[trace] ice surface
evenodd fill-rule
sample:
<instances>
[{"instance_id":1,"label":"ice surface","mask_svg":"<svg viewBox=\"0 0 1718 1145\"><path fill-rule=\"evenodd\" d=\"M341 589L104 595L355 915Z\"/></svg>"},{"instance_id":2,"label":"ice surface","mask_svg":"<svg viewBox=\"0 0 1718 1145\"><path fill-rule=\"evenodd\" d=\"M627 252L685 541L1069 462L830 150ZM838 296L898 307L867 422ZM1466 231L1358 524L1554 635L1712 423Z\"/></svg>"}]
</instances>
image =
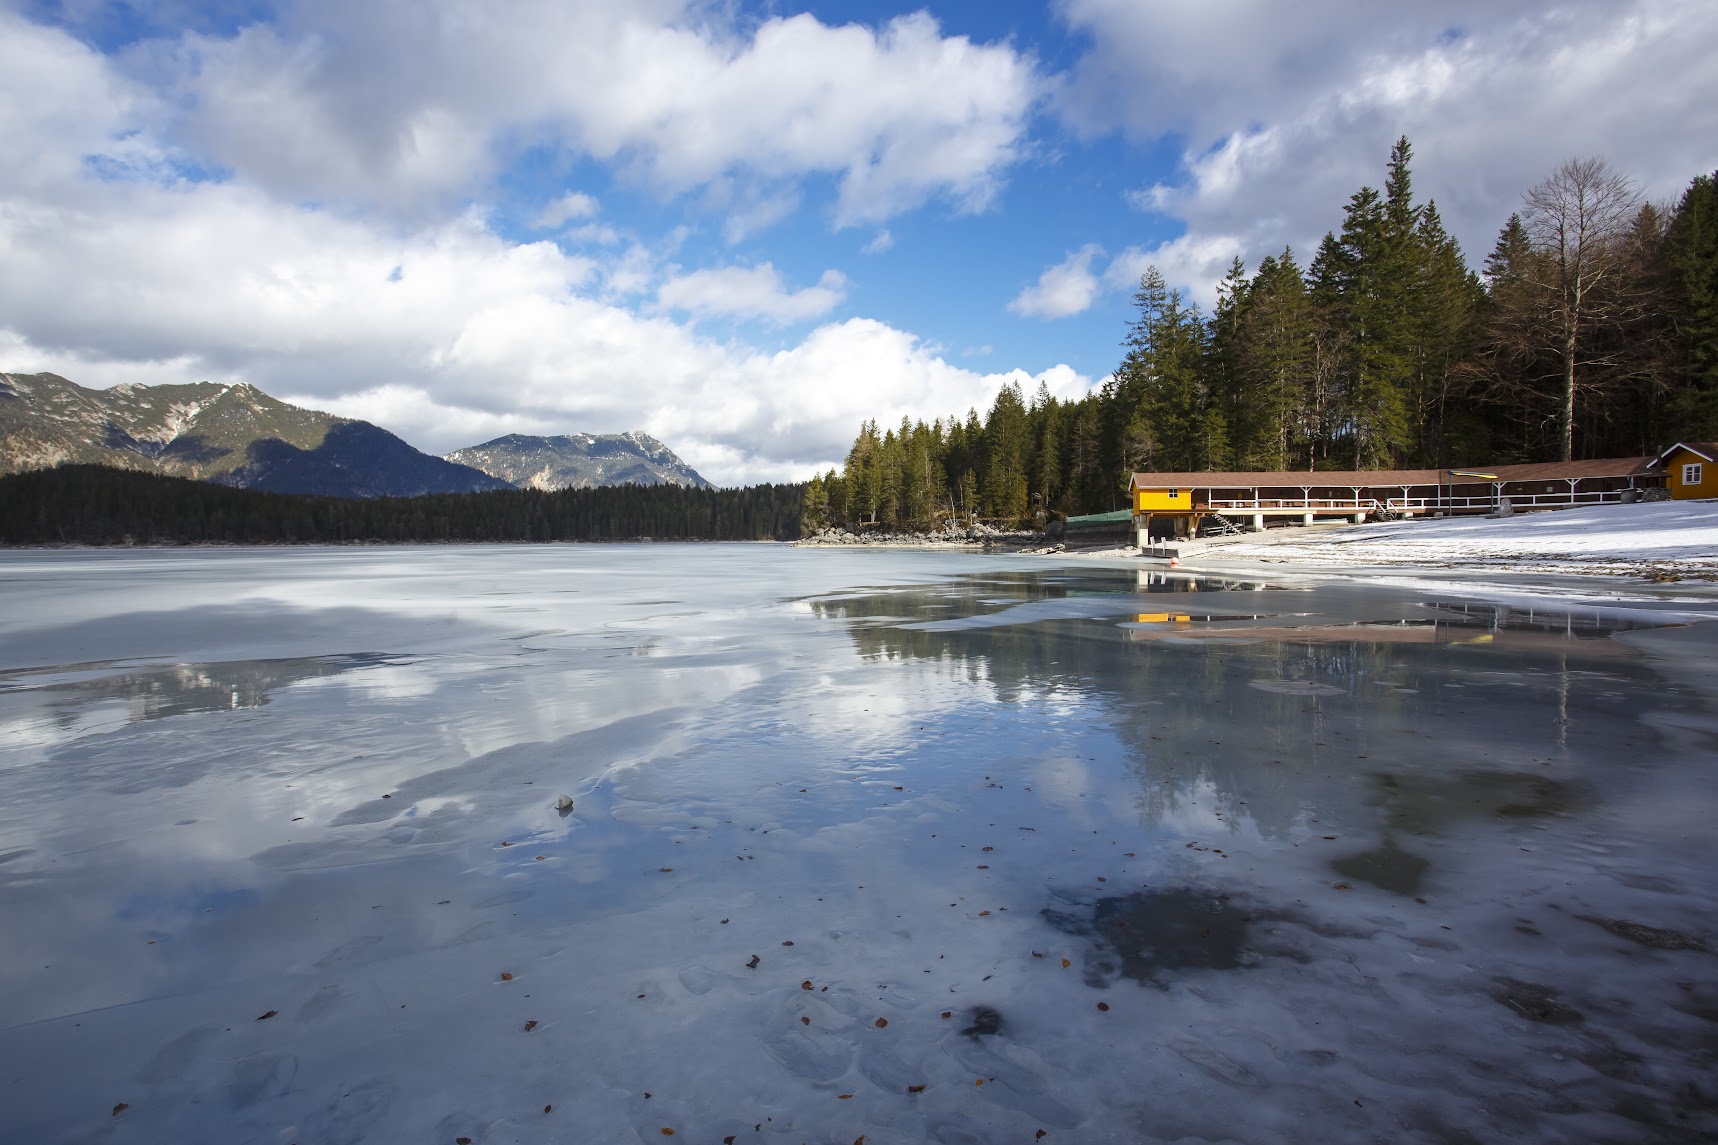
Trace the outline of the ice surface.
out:
<instances>
[{"instance_id":1,"label":"ice surface","mask_svg":"<svg viewBox=\"0 0 1718 1145\"><path fill-rule=\"evenodd\" d=\"M853 1142L1152 1141L1708 1141L1717 1131L1718 933L1713 625L1657 626L1713 606L1601 608L1475 601L1458 592L1177 577L960 553L647 545L0 554L0 1141L247 1142L661 1141Z\"/></svg>"}]
</instances>

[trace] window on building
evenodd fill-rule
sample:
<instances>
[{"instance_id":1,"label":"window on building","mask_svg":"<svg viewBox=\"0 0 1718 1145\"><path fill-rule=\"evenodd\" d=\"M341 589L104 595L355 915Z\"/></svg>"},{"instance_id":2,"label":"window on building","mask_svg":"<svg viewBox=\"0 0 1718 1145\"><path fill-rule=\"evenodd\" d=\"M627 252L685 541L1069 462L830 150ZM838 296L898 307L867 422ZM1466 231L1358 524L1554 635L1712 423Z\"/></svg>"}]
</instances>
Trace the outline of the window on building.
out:
<instances>
[{"instance_id":1,"label":"window on building","mask_svg":"<svg viewBox=\"0 0 1718 1145\"><path fill-rule=\"evenodd\" d=\"M1703 481L1703 465L1698 463L1692 463L1682 466L1682 485L1687 486L1700 486Z\"/></svg>"},{"instance_id":2,"label":"window on building","mask_svg":"<svg viewBox=\"0 0 1718 1145\"><path fill-rule=\"evenodd\" d=\"M1171 489L1167 491L1170 498L1175 498L1179 496L1180 492L1178 489Z\"/></svg>"}]
</instances>

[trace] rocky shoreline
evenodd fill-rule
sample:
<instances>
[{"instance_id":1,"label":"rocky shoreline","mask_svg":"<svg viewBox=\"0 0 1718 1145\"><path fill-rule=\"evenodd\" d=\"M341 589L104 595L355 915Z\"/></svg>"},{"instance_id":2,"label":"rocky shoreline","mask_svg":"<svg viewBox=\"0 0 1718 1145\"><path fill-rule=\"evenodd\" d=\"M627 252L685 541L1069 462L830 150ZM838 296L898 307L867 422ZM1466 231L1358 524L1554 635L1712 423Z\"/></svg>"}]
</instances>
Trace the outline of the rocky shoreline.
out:
<instances>
[{"instance_id":1,"label":"rocky shoreline","mask_svg":"<svg viewBox=\"0 0 1718 1145\"><path fill-rule=\"evenodd\" d=\"M999 529L981 523L969 524L951 523L938 530L921 532L866 531L858 533L836 528L826 529L793 543L800 546L846 546L989 549L1007 548L1013 551L1050 544L1045 534L1033 531L1015 531Z\"/></svg>"}]
</instances>

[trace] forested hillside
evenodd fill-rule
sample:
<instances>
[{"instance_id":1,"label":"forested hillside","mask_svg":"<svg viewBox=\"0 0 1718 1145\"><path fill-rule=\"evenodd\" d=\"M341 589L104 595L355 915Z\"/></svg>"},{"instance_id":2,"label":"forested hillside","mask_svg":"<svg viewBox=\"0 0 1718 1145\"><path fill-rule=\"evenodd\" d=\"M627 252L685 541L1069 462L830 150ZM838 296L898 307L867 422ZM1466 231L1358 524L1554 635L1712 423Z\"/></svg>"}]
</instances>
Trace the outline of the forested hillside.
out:
<instances>
[{"instance_id":1,"label":"forested hillside","mask_svg":"<svg viewBox=\"0 0 1718 1145\"><path fill-rule=\"evenodd\" d=\"M1652 204L1601 160L1571 160L1527 192L1478 273L1470 267L1431 203L1413 198L1410 143L1404 138L1392 150L1381 191L1365 186L1349 197L1339 229L1326 234L1308 266L1289 248L1248 270L1237 258L1210 314L1190 303L1153 268L1141 278L1119 368L1089 396L1071 403L1005 386L988 412L885 428L865 423L843 466L808 485L803 522L807 532L829 525L915 526L953 515L1015 520L1123 509L1128 475L1135 471L1303 470L1491 464L1654 453L1674 440L1718 437L1718 173L1696 177L1675 205Z\"/></svg>"},{"instance_id":2,"label":"forested hillside","mask_svg":"<svg viewBox=\"0 0 1718 1145\"><path fill-rule=\"evenodd\" d=\"M260 492L85 464L0 477L0 543L17 545L242 543L246 544L379 542L512 542L658 540L783 540L797 538L804 485L763 485L740 489L697 489L671 485L593 487L553 491L511 490L361 500Z\"/></svg>"}]
</instances>

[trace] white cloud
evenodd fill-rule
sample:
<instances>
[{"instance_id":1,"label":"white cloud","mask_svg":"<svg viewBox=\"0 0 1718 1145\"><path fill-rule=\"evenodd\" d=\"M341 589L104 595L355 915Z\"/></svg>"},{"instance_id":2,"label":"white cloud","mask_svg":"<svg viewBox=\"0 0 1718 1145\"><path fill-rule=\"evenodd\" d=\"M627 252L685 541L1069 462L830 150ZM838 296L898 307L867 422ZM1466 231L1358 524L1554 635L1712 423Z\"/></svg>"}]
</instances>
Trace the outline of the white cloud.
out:
<instances>
[{"instance_id":1,"label":"white cloud","mask_svg":"<svg viewBox=\"0 0 1718 1145\"><path fill-rule=\"evenodd\" d=\"M680 311L697 317L716 315L760 318L783 324L803 321L827 314L845 298L846 278L836 270L825 271L817 285L789 292L776 268L769 261L752 267L727 267L703 269L670 277L658 290L658 304L664 309Z\"/></svg>"},{"instance_id":2,"label":"white cloud","mask_svg":"<svg viewBox=\"0 0 1718 1145\"><path fill-rule=\"evenodd\" d=\"M538 229L557 229L570 221L591 218L599 212L599 205L596 199L588 194L580 192L568 192L545 207L534 221Z\"/></svg>"},{"instance_id":3,"label":"white cloud","mask_svg":"<svg viewBox=\"0 0 1718 1145\"><path fill-rule=\"evenodd\" d=\"M983 375L956 367L911 333L862 318L826 325L777 353L712 340L665 313L640 313L627 303L653 291L681 235L580 255L551 242L509 242L477 210L406 224L368 213L337 213L282 199L246 181L190 182L153 172L173 155L156 141L155 106L95 55L59 32L33 28L0 13L0 66L0 109L20 159L0 171L0 370L53 370L85 385L206 379L249 381L289 401L375 421L428 451L441 453L503 433L644 430L664 439L718 483L801 477L839 461L863 418L934 417L990 401L1005 378L1037 385L1022 373ZM769 264L673 274L663 300L700 313L741 313L794 322L828 313L845 291L838 271L805 289L789 290ZM152 172L149 178L92 178L84 157ZM1060 393L1081 392L1087 380L1060 366L1042 376Z\"/></svg>"},{"instance_id":4,"label":"white cloud","mask_svg":"<svg viewBox=\"0 0 1718 1145\"><path fill-rule=\"evenodd\" d=\"M878 230L874 236L862 249L862 254L873 255L884 253L893 248L895 241L890 231L886 228Z\"/></svg>"},{"instance_id":5,"label":"white cloud","mask_svg":"<svg viewBox=\"0 0 1718 1145\"><path fill-rule=\"evenodd\" d=\"M517 0L298 0L276 25L253 25L230 37L190 36L155 53L154 71L173 75L186 107L181 138L279 196L409 206L444 202L484 184L510 148L536 143L614 164L668 195L736 180L762 189L739 207L778 202L782 188L812 174L836 177L835 222L844 225L880 220L939 196L967 209L984 206L1017 156L1038 83L1032 62L1007 45L983 45L943 33L924 12L898 18L879 28L825 25L808 14L768 19L748 29L695 0L585 0L573 5Z\"/></svg>"},{"instance_id":6,"label":"white cloud","mask_svg":"<svg viewBox=\"0 0 1718 1145\"><path fill-rule=\"evenodd\" d=\"M1323 232L1340 226L1342 205L1361 184L1380 185L1389 147L1403 133L1413 142L1416 197L1435 199L1445 222L1477 265L1525 190L1569 156L1600 153L1658 197L1675 196L1692 177L1718 164L1718 7L1665 0L1465 1L1413 6L1330 0L1287 6L1255 0L1197 6L1158 0L1064 0L1063 16L1092 37L1092 47L1056 92L1056 106L1068 122L1089 132L1119 129L1139 138L1173 134L1186 143L1181 177L1138 189L1130 198L1138 208L1167 215L1187 228L1187 237L1164 250L1161 261L1190 260L1185 282L1206 302L1228 256L1216 253L1226 240L1252 264L1290 243L1307 260Z\"/></svg>"},{"instance_id":7,"label":"white cloud","mask_svg":"<svg viewBox=\"0 0 1718 1145\"><path fill-rule=\"evenodd\" d=\"M1024 316L1054 319L1077 314L1089 308L1100 290L1099 280L1091 271L1091 263L1102 251L1096 244L1089 244L1043 272L1036 284L1023 290L1009 305L1010 311Z\"/></svg>"}]
</instances>

